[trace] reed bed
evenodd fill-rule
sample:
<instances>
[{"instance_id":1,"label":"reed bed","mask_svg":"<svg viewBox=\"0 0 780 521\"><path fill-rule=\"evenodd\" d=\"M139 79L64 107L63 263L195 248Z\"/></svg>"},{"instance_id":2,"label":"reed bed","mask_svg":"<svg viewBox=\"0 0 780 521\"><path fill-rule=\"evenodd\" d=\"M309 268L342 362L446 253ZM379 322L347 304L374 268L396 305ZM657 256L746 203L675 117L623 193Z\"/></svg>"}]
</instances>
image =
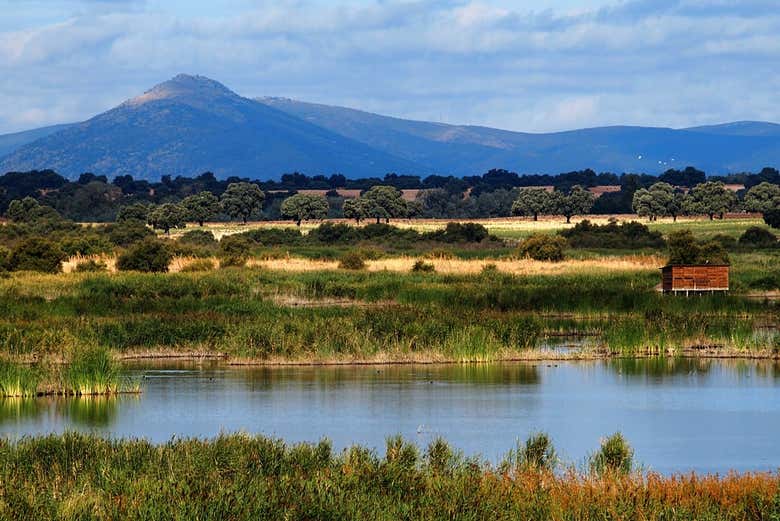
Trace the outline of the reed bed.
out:
<instances>
[{"instance_id":1,"label":"reed bed","mask_svg":"<svg viewBox=\"0 0 780 521\"><path fill-rule=\"evenodd\" d=\"M65 365L41 362L31 366L23 363L7 360L0 360L0 398L26 398L40 396L109 396L121 393L133 393L140 392L140 385L136 382L131 382L120 375L119 366L107 348L83 348L71 356Z\"/></svg>"},{"instance_id":2,"label":"reed bed","mask_svg":"<svg viewBox=\"0 0 780 521\"><path fill-rule=\"evenodd\" d=\"M773 356L780 354L779 317L775 304L728 295L687 299L664 296L652 290L658 275L649 271L560 274L556 275L514 275L486 269L477 274L413 273L350 271L286 272L255 268L164 274L122 274L18 275L0 281L0 356L23 358L51 355L63 359L84 348L100 348L119 356L135 353L212 353L260 361L491 361L512 358L536 358L531 352L560 337L581 337L583 354L666 354L704 348L734 355Z\"/></svg>"},{"instance_id":3,"label":"reed bed","mask_svg":"<svg viewBox=\"0 0 780 521\"><path fill-rule=\"evenodd\" d=\"M475 457L466 458L439 439L422 449L397 437L389 439L383 454L357 445L337 454L328 442L288 445L279 440L238 434L221 436L211 440L176 439L158 446L142 440L109 440L82 434L68 434L0 442L0 517L7 519L65 520L90 519L122 520L171 519L282 519L395 520L399 519L552 520L644 520L687 521L772 520L780 516L780 476L774 472L700 476L693 474L669 476L628 472L618 466L595 473L568 468L553 470L547 464L550 453L543 438L533 439L497 466ZM622 452L619 446L606 453L618 465Z\"/></svg>"}]
</instances>

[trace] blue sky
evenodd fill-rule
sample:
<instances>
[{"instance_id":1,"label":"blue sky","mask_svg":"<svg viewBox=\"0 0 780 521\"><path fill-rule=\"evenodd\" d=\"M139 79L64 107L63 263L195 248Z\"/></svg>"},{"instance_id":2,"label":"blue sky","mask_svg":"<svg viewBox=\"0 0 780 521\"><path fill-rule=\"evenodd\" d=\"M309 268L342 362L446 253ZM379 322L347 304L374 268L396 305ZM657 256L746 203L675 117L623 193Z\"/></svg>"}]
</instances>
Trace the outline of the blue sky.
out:
<instances>
[{"instance_id":1,"label":"blue sky","mask_svg":"<svg viewBox=\"0 0 780 521\"><path fill-rule=\"evenodd\" d=\"M780 11L775 0L635 0L613 1L554 0L546 2L495 1L285 0L214 0L207 2L176 0L0 0L0 133L86 119L181 72L211 76L244 96L285 96L323 103L344 105L395 116L538 132L612 124L635 124L679 127L747 119L780 121L780 71Z\"/></svg>"}]
</instances>

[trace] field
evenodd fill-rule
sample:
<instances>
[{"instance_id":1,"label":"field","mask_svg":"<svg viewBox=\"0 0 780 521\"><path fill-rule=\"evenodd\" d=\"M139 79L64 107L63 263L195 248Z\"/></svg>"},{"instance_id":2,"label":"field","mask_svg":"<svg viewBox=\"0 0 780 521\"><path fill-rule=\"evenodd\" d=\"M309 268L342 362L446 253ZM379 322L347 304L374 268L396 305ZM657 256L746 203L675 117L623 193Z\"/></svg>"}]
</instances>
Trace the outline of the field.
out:
<instances>
[{"instance_id":1,"label":"field","mask_svg":"<svg viewBox=\"0 0 780 521\"><path fill-rule=\"evenodd\" d=\"M634 215L590 215L585 217L574 217L568 225L561 216L540 216L538 222L526 217L463 220L407 219L391 220L391 225L412 228L419 231L429 231L442 228L449 222L474 222L484 225L492 234L505 239L522 239L534 233L553 233L563 229L570 228L585 219L598 224L605 224L611 219L622 221L635 220L647 224L651 229L667 233L674 230L690 228L699 236L706 237L722 233L736 238L750 226L765 226L762 219L758 216L729 215L726 219L709 221L706 217L680 217L675 221L671 218L659 218L653 223ZM272 221L270 222L251 222L244 225L237 223L206 223L204 227L213 233L217 239L222 237L256 228L294 228L295 224L289 221ZM303 222L300 229L305 233L320 224L319 222ZM180 236L184 230L172 230L171 237ZM355 223L346 220L330 220L330 222L338 222Z\"/></svg>"}]
</instances>

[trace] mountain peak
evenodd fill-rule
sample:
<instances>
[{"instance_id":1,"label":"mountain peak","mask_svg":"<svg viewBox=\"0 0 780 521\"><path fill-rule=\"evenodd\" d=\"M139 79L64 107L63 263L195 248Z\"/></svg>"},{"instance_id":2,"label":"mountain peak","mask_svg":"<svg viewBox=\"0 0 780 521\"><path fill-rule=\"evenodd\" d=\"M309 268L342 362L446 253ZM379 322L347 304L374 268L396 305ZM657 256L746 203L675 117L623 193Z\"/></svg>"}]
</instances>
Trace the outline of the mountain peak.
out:
<instances>
[{"instance_id":1,"label":"mountain peak","mask_svg":"<svg viewBox=\"0 0 780 521\"><path fill-rule=\"evenodd\" d=\"M238 95L219 82L203 76L183 74L179 74L171 79L157 85L143 94L127 101L126 104L133 106L143 105L152 101L167 99L184 99L204 101L222 97L238 97Z\"/></svg>"}]
</instances>

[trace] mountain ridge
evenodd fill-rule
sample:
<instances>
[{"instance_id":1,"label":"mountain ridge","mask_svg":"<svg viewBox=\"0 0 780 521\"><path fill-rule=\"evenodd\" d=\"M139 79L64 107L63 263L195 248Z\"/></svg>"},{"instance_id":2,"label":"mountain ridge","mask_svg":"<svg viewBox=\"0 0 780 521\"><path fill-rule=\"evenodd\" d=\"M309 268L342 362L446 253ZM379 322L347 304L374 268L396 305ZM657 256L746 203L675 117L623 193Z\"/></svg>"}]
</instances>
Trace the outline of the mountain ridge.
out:
<instances>
[{"instance_id":1,"label":"mountain ridge","mask_svg":"<svg viewBox=\"0 0 780 521\"><path fill-rule=\"evenodd\" d=\"M619 125L541 133L518 132L475 125L460 125L403 119L350 108L313 103L278 97L246 98L207 77L180 74L85 121L0 136L0 172L52 168L71 178L85 171L112 176L127 174L142 178L158 178L162 175L193 175L209 170L221 177L235 176L268 179L293 170L313 174L343 173L349 177L381 176L386 173L475 175L497 167L524 173L554 173L591 168L598 171L659 173L669 168L693 165L712 173L753 170L780 164L780 125L766 122L744 121L684 128L650 127Z\"/></svg>"}]
</instances>

